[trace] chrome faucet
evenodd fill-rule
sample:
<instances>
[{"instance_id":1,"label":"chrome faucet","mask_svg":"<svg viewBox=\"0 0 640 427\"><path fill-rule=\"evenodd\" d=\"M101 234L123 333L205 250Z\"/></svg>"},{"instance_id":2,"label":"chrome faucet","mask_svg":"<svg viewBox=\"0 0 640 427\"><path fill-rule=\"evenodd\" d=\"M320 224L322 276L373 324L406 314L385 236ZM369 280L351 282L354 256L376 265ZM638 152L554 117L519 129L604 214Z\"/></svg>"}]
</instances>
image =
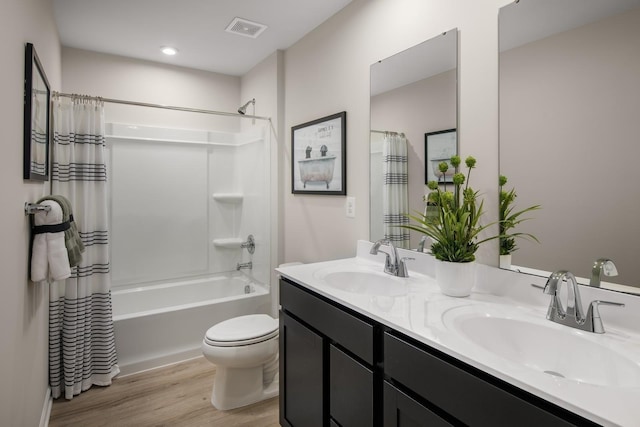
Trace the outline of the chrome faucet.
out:
<instances>
[{"instance_id":1,"label":"chrome faucet","mask_svg":"<svg viewBox=\"0 0 640 427\"><path fill-rule=\"evenodd\" d=\"M606 276L617 276L618 274L617 269L613 261L607 258L600 258L594 262L592 269L592 273L590 281L590 286L600 287L602 272Z\"/></svg>"},{"instance_id":2,"label":"chrome faucet","mask_svg":"<svg viewBox=\"0 0 640 427\"><path fill-rule=\"evenodd\" d=\"M400 259L396 248L390 240L386 239L380 239L374 243L369 253L376 256L380 251L386 255L384 272L395 276L404 278L409 277L406 262L408 260L413 260L416 258L404 257ZM379 249L381 245L385 245L391 248L390 252Z\"/></svg>"},{"instance_id":3,"label":"chrome faucet","mask_svg":"<svg viewBox=\"0 0 640 427\"><path fill-rule=\"evenodd\" d=\"M544 288L544 293L552 296L546 318L554 322L567 326L590 332L599 333L605 333L598 307L601 305L607 305L624 307L624 304L606 301L595 300L590 303L587 313L584 314L577 281L574 275L570 271L561 270L555 272L550 275ZM562 285L566 279L568 288L566 310L564 307L559 296Z\"/></svg>"}]
</instances>

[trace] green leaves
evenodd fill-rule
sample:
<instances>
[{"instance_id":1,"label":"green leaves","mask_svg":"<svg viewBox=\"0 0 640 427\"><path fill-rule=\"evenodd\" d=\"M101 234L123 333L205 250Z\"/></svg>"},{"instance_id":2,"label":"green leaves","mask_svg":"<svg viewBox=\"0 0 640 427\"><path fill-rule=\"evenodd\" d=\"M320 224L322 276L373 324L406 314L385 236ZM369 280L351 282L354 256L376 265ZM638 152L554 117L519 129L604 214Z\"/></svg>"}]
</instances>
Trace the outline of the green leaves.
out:
<instances>
[{"instance_id":1,"label":"green leaves","mask_svg":"<svg viewBox=\"0 0 640 427\"><path fill-rule=\"evenodd\" d=\"M469 186L471 169L476 167L477 160L469 155L465 160L465 164L468 169L466 176L458 171L461 161L460 156L452 156L450 161L455 170L453 177L453 192L441 190L437 181L430 181L427 185L431 192L425 199L428 203L424 213L406 216L416 223L400 226L426 235L432 239L431 253L439 260L453 262L470 262L475 260L475 254L480 244L493 239L500 239L500 255L510 254L517 249L516 238L524 238L539 242L536 237L528 233L510 232L514 227L529 219L523 216L529 212L540 209L540 205L535 205L516 212L513 206L516 196L515 190L505 191L501 188L507 183L507 178L501 175L499 179L500 189L500 220L482 226L479 221L483 213L483 201L479 201L479 193ZM499 224L499 234L482 239L479 234L495 224ZM446 161L439 164L442 174L448 170Z\"/></svg>"},{"instance_id":2,"label":"green leaves","mask_svg":"<svg viewBox=\"0 0 640 427\"><path fill-rule=\"evenodd\" d=\"M470 155L465 161L468 171L466 176L457 170L462 161L459 156L452 156L451 163L455 169L453 180L454 192L440 190L437 182L433 181L428 183L428 188L432 190L427 199L431 204L423 214L407 216L418 225L408 225L403 227L425 234L432 239L431 253L439 260L453 262L470 262L475 260L475 253L481 243L500 237L495 236L482 240L478 240L480 233L496 223L488 224L484 226L479 224L479 220L483 213L483 202L478 203L478 193L469 187L469 178L471 169L475 167L477 161ZM466 187L462 190L461 186L466 183Z\"/></svg>"}]
</instances>

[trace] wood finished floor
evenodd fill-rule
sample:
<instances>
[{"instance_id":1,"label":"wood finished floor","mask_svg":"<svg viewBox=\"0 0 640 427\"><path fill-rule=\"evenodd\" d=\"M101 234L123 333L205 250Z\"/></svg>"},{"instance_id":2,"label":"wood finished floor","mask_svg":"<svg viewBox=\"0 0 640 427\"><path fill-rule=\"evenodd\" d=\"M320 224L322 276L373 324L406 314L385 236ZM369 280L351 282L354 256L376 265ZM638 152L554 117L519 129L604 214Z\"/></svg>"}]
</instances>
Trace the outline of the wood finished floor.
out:
<instances>
[{"instance_id":1,"label":"wood finished floor","mask_svg":"<svg viewBox=\"0 0 640 427\"><path fill-rule=\"evenodd\" d=\"M240 427L278 427L278 397L230 411L219 411L211 405L210 400L215 367L202 357L174 365L120 378L115 378L112 385L108 387L95 386L69 401L62 398L54 401L48 426L117 427L175 426L186 427L209 426Z\"/></svg>"}]
</instances>

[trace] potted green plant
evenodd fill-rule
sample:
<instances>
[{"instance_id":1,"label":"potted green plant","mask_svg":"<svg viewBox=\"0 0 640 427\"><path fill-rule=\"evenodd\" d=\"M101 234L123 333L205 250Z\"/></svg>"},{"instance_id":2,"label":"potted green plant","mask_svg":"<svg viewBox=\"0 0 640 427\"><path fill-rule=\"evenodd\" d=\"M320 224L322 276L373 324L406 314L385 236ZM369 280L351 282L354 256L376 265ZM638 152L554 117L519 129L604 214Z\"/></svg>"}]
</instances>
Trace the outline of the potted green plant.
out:
<instances>
[{"instance_id":1,"label":"potted green plant","mask_svg":"<svg viewBox=\"0 0 640 427\"><path fill-rule=\"evenodd\" d=\"M455 171L452 178L452 191L448 191L446 182L442 190L438 181L430 181L427 185L432 192L426 197L431 206L429 214L409 215L415 223L403 226L426 235L432 240L430 253L439 261L436 265L436 279L444 294L452 296L468 296L475 281L475 254L481 243L500 237L497 235L480 239L480 232L497 223L482 225L479 221L483 213L483 201L479 200L479 194L469 186L471 170L476 166L476 159L470 156L465 159L468 174L460 173L461 157L452 155L450 162ZM443 178L450 166L446 162L440 162L439 169Z\"/></svg>"},{"instance_id":2,"label":"potted green plant","mask_svg":"<svg viewBox=\"0 0 640 427\"><path fill-rule=\"evenodd\" d=\"M513 232L511 230L524 221L531 219L523 217L523 215L534 210L540 209L540 205L534 205L516 212L513 205L517 196L515 189L505 190L504 187L507 182L507 177L500 174L499 181L499 217L500 237L499 241L500 253L500 268L511 268L511 256L514 251L518 249L516 242L516 238L523 238L532 240L539 243L538 239L533 235L529 233Z\"/></svg>"}]
</instances>

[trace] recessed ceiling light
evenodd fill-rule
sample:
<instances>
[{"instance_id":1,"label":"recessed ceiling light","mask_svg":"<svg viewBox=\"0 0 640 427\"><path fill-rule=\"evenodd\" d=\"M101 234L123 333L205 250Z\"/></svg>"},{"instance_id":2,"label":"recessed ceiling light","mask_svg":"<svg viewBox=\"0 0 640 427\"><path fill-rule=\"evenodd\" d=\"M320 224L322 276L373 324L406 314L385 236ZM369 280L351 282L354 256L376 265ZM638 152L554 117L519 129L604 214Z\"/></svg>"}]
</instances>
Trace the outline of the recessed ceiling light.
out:
<instances>
[{"instance_id":1,"label":"recessed ceiling light","mask_svg":"<svg viewBox=\"0 0 640 427\"><path fill-rule=\"evenodd\" d=\"M162 53L166 54L164 55L172 56L178 53L177 49L170 47L166 46L161 48Z\"/></svg>"}]
</instances>

